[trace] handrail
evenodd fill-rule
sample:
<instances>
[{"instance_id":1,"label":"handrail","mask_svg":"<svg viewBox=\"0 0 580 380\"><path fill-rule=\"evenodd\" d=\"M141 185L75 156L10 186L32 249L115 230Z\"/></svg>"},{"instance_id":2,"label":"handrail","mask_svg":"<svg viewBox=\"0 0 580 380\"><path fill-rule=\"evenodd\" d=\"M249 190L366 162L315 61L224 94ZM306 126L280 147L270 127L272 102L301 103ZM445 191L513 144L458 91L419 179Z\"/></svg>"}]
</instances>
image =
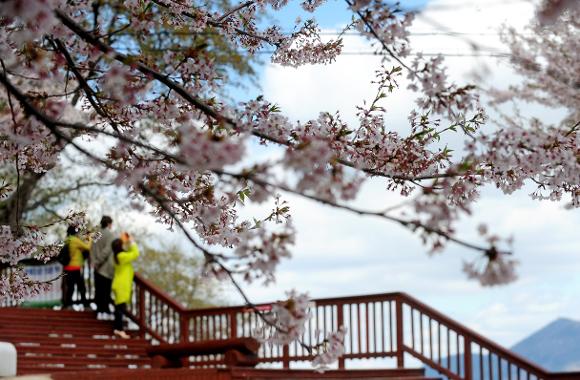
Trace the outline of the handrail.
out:
<instances>
[{"instance_id":1,"label":"handrail","mask_svg":"<svg viewBox=\"0 0 580 380\"><path fill-rule=\"evenodd\" d=\"M479 380L538 380L542 379L561 380L580 380L580 372L552 373L499 345L405 293L395 292L378 294L325 298L313 300L311 309L312 319L302 339L308 344L316 341L315 330L326 333L344 325L348 331L345 341L345 354L339 363L339 368L344 368L345 360L354 359L388 357L397 358L397 367L404 367L404 353L415 357L451 380L472 380L479 371ZM145 299L145 294L156 302L162 302L180 314L175 316L176 334L169 339L147 323L142 327L159 341L197 341L207 339L222 339L249 336L261 323L252 309L245 306L214 307L199 309L186 309L150 282L136 274L135 281L138 295L133 299ZM288 369L290 362L312 359L312 355L296 343L289 346L268 346L262 348L259 355L262 362L280 362ZM216 358L206 358L199 361L200 365L216 363ZM272 303L263 303L255 306L266 310ZM479 349L479 368L474 368L476 362L472 358L478 354ZM145 321L136 314L134 320ZM428 349L427 341L432 345ZM454 342L446 336L453 337Z\"/></svg>"},{"instance_id":2,"label":"handrail","mask_svg":"<svg viewBox=\"0 0 580 380\"><path fill-rule=\"evenodd\" d=\"M527 369L546 376L549 372L535 364L530 362L526 359L515 353L505 348L483 336L425 304L413 297L405 293L401 293L402 302L413 306L424 314L428 314L439 321L444 323L448 327L463 334L463 335L468 336L471 342L476 342L486 348L511 359Z\"/></svg>"},{"instance_id":3,"label":"handrail","mask_svg":"<svg viewBox=\"0 0 580 380\"><path fill-rule=\"evenodd\" d=\"M145 278L138 273L135 273L134 282L143 286L147 288L147 289L173 308L181 312L188 312L189 310L178 302L178 301L173 299L169 294L155 286L155 284Z\"/></svg>"},{"instance_id":4,"label":"handrail","mask_svg":"<svg viewBox=\"0 0 580 380\"><path fill-rule=\"evenodd\" d=\"M339 368L345 368L345 360L377 358L396 358L397 367L404 368L405 354L413 356L451 380L580 380L580 372L550 372L490 340L405 293L396 292L378 294L314 299L310 307L311 319L301 340L307 344L317 343L322 336L343 326L347 329L344 355L339 361ZM253 308L246 306L213 307L200 309L188 309L147 279L135 273L133 297L128 305L127 315L139 326L142 333L160 342L169 343L250 337L256 328L265 327ZM288 369L291 362L313 359L312 353L297 343L285 346L262 344L258 358L262 362L278 362ZM192 364L207 366L220 363L220 357L208 356L194 359ZM272 303L263 303L254 306L267 313ZM90 269L84 273L90 277Z\"/></svg>"}]
</instances>

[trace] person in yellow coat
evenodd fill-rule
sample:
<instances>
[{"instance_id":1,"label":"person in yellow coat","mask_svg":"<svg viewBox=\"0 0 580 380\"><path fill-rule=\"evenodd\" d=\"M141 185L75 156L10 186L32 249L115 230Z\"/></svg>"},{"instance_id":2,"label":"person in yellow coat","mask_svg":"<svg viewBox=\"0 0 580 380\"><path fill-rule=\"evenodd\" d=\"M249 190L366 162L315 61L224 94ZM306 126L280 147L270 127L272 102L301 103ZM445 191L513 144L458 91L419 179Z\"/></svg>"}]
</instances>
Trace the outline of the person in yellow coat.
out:
<instances>
[{"instance_id":1,"label":"person in yellow coat","mask_svg":"<svg viewBox=\"0 0 580 380\"><path fill-rule=\"evenodd\" d=\"M86 296L86 287L84 281L82 269L84 264L85 257L88 257L91 246L91 240L85 242L78 237L78 226L70 225L67 230L67 237L65 240L65 244L67 245L70 259L63 269L65 274L65 280L63 304L63 308L71 308L73 303L73 295L75 286L81 301L85 308L89 306Z\"/></svg>"},{"instance_id":2,"label":"person in yellow coat","mask_svg":"<svg viewBox=\"0 0 580 380\"><path fill-rule=\"evenodd\" d=\"M129 240L126 234L126 243L121 239L115 239L112 243L112 249L115 263L114 268L114 275L111 287L114 295L115 310L114 331L115 335L126 339L131 337L123 330L123 315L126 310L126 304L130 301L134 274L132 263L139 255L137 244ZM128 249L124 249L124 245L128 245Z\"/></svg>"}]
</instances>

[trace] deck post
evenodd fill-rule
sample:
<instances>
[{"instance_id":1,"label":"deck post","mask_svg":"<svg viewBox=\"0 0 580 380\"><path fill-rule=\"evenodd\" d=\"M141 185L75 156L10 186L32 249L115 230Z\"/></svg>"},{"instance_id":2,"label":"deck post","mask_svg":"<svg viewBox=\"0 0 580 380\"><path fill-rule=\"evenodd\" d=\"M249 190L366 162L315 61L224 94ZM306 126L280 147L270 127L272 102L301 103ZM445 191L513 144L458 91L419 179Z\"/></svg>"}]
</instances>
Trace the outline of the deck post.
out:
<instances>
[{"instance_id":1,"label":"deck post","mask_svg":"<svg viewBox=\"0 0 580 380\"><path fill-rule=\"evenodd\" d=\"M467 380L472 380L472 357L471 344L471 340L468 336L464 335L464 371L465 371L464 375L464 379ZM501 373L499 376L500 376L501 379Z\"/></svg>"},{"instance_id":2,"label":"deck post","mask_svg":"<svg viewBox=\"0 0 580 380\"><path fill-rule=\"evenodd\" d=\"M404 361L403 338L403 320L402 301L399 296L395 299L396 327L396 339L397 351L396 349L397 367L400 368L404 368Z\"/></svg>"},{"instance_id":3,"label":"deck post","mask_svg":"<svg viewBox=\"0 0 580 380\"><path fill-rule=\"evenodd\" d=\"M179 342L184 343L188 342L189 340L189 323L188 325L189 320L188 315L182 312L179 314L180 326L180 335Z\"/></svg>"},{"instance_id":4,"label":"deck post","mask_svg":"<svg viewBox=\"0 0 580 380\"><path fill-rule=\"evenodd\" d=\"M283 346L283 358L282 356L283 368L285 369L289 369L290 367L290 361L289 344L288 346L287 344Z\"/></svg>"},{"instance_id":5,"label":"deck post","mask_svg":"<svg viewBox=\"0 0 580 380\"><path fill-rule=\"evenodd\" d=\"M229 313L230 332L230 338L237 338L237 315L236 311L233 311Z\"/></svg>"}]
</instances>

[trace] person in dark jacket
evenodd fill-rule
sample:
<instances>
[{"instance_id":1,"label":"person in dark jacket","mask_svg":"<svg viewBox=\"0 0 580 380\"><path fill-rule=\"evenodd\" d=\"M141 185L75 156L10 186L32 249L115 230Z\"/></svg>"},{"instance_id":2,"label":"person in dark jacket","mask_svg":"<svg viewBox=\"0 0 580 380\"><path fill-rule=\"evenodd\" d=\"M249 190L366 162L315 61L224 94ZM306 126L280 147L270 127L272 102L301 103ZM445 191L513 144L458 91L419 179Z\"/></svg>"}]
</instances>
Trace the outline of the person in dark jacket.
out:
<instances>
[{"instance_id":1,"label":"person in dark jacket","mask_svg":"<svg viewBox=\"0 0 580 380\"><path fill-rule=\"evenodd\" d=\"M97 308L97 319L107 319L111 312L110 307L112 303L111 294L111 286L114 273L114 264L113 253L111 245L115 237L111 231L113 221L111 217L106 215L102 217L100 224L101 228L101 238L92 243L91 252L91 261L94 271L95 296L95 300Z\"/></svg>"}]
</instances>

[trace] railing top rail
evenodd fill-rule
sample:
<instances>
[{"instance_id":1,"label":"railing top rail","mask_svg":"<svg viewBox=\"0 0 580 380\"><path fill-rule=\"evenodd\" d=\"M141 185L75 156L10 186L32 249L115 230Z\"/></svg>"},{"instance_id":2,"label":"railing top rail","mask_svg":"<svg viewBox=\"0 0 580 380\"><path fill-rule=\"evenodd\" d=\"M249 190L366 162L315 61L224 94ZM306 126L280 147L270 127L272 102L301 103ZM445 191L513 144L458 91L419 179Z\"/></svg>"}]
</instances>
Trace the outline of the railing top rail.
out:
<instances>
[{"instance_id":1,"label":"railing top rail","mask_svg":"<svg viewBox=\"0 0 580 380\"><path fill-rule=\"evenodd\" d=\"M552 372L548 373L549 379L558 380L564 380L573 379L575 380L580 379L580 371L577 371L573 372Z\"/></svg>"},{"instance_id":2,"label":"railing top rail","mask_svg":"<svg viewBox=\"0 0 580 380\"><path fill-rule=\"evenodd\" d=\"M369 295L362 295L327 298L311 299L315 304L321 306L325 305L370 302L375 302L395 300L403 294L399 292L393 293L384 293ZM197 315L239 312L252 311L252 307L245 305L238 305L236 306L223 306L194 309L189 309L185 312L189 315ZM264 303L254 304L253 306L259 309L264 309L276 302L270 302L268 303Z\"/></svg>"},{"instance_id":3,"label":"railing top rail","mask_svg":"<svg viewBox=\"0 0 580 380\"><path fill-rule=\"evenodd\" d=\"M185 307L175 300L168 294L159 288L153 283L142 276L138 273L135 273L135 281L138 285L143 286L149 291L165 301L173 308L182 313L190 315L203 314L212 314L251 311L252 307L245 305L223 306L189 309ZM368 295L360 295L313 299L312 301L318 305L343 304L361 302L374 302L394 300L404 294L396 291L391 293L383 293ZM276 302L270 302L268 303L260 303L252 305L258 308L267 308Z\"/></svg>"},{"instance_id":4,"label":"railing top rail","mask_svg":"<svg viewBox=\"0 0 580 380\"><path fill-rule=\"evenodd\" d=\"M425 304L409 295L405 293L400 293L401 300L442 323L463 335L469 337L470 340L495 353L516 363L522 367L526 368L540 374L544 377L548 377L554 374L531 362L517 354L505 348L474 331Z\"/></svg>"}]
</instances>

